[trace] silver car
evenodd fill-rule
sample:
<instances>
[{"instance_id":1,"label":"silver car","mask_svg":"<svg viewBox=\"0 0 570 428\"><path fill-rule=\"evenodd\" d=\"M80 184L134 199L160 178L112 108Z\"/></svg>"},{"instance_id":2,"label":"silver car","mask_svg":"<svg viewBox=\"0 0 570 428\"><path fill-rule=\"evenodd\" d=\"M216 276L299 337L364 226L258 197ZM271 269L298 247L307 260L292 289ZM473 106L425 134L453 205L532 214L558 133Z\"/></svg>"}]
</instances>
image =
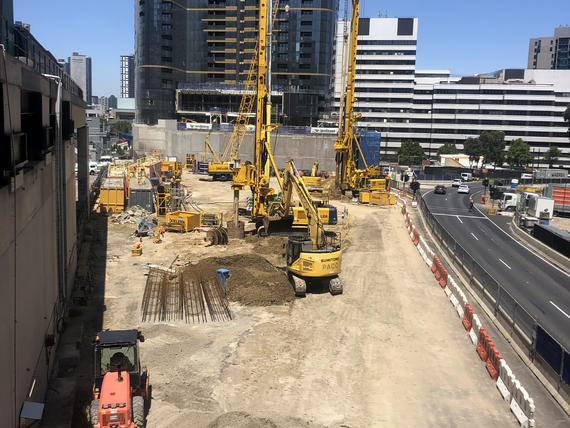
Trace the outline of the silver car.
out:
<instances>
[{"instance_id":1,"label":"silver car","mask_svg":"<svg viewBox=\"0 0 570 428\"><path fill-rule=\"evenodd\" d=\"M468 186L468 185L463 184L458 187L457 193L462 193L469 194L470 190Z\"/></svg>"}]
</instances>

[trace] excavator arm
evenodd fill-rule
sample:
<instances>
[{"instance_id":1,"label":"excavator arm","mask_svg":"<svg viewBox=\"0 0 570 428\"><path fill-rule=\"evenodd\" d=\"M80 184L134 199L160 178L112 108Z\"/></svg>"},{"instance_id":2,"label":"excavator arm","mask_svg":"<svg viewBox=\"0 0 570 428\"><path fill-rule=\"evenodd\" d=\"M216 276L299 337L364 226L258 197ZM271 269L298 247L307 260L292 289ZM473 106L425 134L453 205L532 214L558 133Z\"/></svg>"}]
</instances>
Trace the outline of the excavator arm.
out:
<instances>
[{"instance_id":1,"label":"excavator arm","mask_svg":"<svg viewBox=\"0 0 570 428\"><path fill-rule=\"evenodd\" d=\"M318 211L313 202L312 198L299 173L292 160L288 160L285 165L283 184L282 209L284 214L288 214L291 209L291 199L293 190L295 190L301 204L307 215L308 223L309 235L313 245L314 250L322 248L324 237L324 226L319 216Z\"/></svg>"},{"instance_id":2,"label":"excavator arm","mask_svg":"<svg viewBox=\"0 0 570 428\"><path fill-rule=\"evenodd\" d=\"M204 149L206 156L208 151L212 154L216 163L222 163L222 161L217 154L209 142L210 132L209 132L204 142L205 146L205 149Z\"/></svg>"}]
</instances>

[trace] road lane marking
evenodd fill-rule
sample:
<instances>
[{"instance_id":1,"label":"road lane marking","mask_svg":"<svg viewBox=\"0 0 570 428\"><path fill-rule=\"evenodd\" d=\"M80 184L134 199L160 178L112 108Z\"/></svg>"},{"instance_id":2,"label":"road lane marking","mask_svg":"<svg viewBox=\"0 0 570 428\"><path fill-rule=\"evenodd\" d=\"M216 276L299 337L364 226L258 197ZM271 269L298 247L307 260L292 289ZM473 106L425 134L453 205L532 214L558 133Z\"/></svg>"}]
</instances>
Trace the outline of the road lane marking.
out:
<instances>
[{"instance_id":1,"label":"road lane marking","mask_svg":"<svg viewBox=\"0 0 570 428\"><path fill-rule=\"evenodd\" d=\"M456 216L457 218L462 225L463 223L463 222L457 214Z\"/></svg>"},{"instance_id":2,"label":"road lane marking","mask_svg":"<svg viewBox=\"0 0 570 428\"><path fill-rule=\"evenodd\" d=\"M458 217L465 218L473 218L485 220L490 220L488 217L484 216L479 216L461 215L445 213L432 213L432 215L446 216L450 216L460 218Z\"/></svg>"},{"instance_id":3,"label":"road lane marking","mask_svg":"<svg viewBox=\"0 0 570 428\"><path fill-rule=\"evenodd\" d=\"M479 208L475 207L477 211L488 219L491 223L494 226L518 245L539 259L564 275L570 278L570 274L561 269L546 259L532 251L514 238L508 233L500 227L483 213ZM483 190L479 190L474 195L479 193Z\"/></svg>"},{"instance_id":4,"label":"road lane marking","mask_svg":"<svg viewBox=\"0 0 570 428\"><path fill-rule=\"evenodd\" d=\"M475 233L471 233L471 234L478 242L479 239L473 234Z\"/></svg>"},{"instance_id":5,"label":"road lane marking","mask_svg":"<svg viewBox=\"0 0 570 428\"><path fill-rule=\"evenodd\" d=\"M550 301L550 305L551 304L557 309L561 312L568 318L570 319L570 315L569 315L554 303L555 302Z\"/></svg>"},{"instance_id":6,"label":"road lane marking","mask_svg":"<svg viewBox=\"0 0 570 428\"><path fill-rule=\"evenodd\" d=\"M512 270L510 266L506 264L503 260L499 258L498 260L504 264L505 266L511 270Z\"/></svg>"}]
</instances>

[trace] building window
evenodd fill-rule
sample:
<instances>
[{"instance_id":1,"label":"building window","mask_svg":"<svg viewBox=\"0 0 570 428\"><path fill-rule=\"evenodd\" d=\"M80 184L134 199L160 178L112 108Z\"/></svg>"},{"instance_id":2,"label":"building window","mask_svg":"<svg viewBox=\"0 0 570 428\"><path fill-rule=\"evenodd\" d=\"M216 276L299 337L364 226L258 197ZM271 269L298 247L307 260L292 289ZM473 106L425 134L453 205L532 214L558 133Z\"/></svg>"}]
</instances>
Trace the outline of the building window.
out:
<instances>
[{"instance_id":1,"label":"building window","mask_svg":"<svg viewBox=\"0 0 570 428\"><path fill-rule=\"evenodd\" d=\"M172 30L172 25L170 24L162 24L161 29L164 30Z\"/></svg>"}]
</instances>

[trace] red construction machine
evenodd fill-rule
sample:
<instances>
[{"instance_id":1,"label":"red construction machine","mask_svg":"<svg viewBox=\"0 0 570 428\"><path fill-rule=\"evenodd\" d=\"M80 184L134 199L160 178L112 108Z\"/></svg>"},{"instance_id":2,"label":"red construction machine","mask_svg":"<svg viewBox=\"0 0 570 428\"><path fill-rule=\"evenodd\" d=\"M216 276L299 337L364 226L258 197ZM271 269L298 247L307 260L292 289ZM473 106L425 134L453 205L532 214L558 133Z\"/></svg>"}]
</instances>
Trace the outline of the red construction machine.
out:
<instances>
[{"instance_id":1,"label":"red construction machine","mask_svg":"<svg viewBox=\"0 0 570 428\"><path fill-rule=\"evenodd\" d=\"M145 414L150 400L148 372L146 368L141 368L139 355L138 342L144 342L144 337L139 330L106 330L98 333L94 343L94 375L93 398L91 403L90 414L91 422L94 428L142 428L145 424Z\"/></svg>"}]
</instances>

